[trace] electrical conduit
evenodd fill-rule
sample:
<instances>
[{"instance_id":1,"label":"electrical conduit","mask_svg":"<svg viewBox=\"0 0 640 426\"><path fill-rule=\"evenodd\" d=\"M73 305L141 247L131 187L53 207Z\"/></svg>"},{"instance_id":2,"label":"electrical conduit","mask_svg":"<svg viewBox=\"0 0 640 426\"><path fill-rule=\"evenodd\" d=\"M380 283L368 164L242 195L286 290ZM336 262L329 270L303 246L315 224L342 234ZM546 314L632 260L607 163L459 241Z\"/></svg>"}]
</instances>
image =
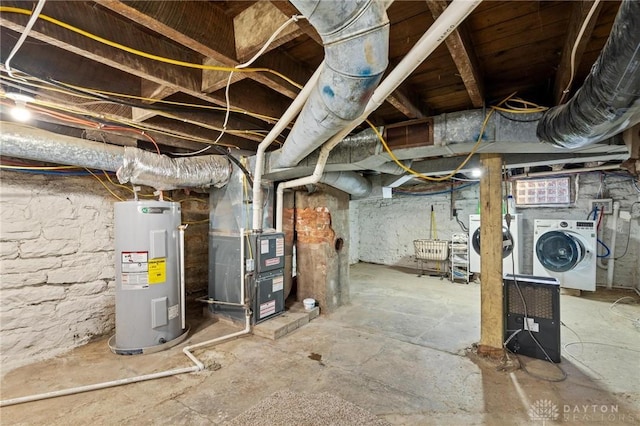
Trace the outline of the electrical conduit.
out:
<instances>
[{"instance_id":1,"label":"electrical conduit","mask_svg":"<svg viewBox=\"0 0 640 426\"><path fill-rule=\"evenodd\" d=\"M613 202L613 208L612 227L611 232L612 232L609 246L610 250L609 257L607 263L607 284L606 282L607 289L612 289L613 287L614 270L615 260L615 248L617 232L617 223L619 214L619 210L620 206L619 202Z\"/></svg>"},{"instance_id":2,"label":"electrical conduit","mask_svg":"<svg viewBox=\"0 0 640 426\"><path fill-rule=\"evenodd\" d=\"M279 184L277 189L276 210L276 230L282 231L284 189L317 183L321 177L330 151L373 111L377 109L392 92L407 78L482 1L453 0L450 4L396 67L391 71L386 79L380 83L367 104L363 113L337 133L322 146L314 171L312 175Z\"/></svg>"}]
</instances>

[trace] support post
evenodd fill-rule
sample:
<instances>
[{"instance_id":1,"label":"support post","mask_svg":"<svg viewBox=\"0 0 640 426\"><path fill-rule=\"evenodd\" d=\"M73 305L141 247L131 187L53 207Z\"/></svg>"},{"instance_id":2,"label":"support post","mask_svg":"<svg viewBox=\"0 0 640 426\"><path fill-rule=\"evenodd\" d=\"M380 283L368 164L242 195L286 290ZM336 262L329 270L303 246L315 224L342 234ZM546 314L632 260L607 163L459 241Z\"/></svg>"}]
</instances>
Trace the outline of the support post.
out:
<instances>
[{"instance_id":1,"label":"support post","mask_svg":"<svg viewBox=\"0 0 640 426\"><path fill-rule=\"evenodd\" d=\"M480 158L483 170L480 185L481 229L481 334L477 352L481 355L498 356L503 355L503 313L502 242L502 157L498 154L481 154Z\"/></svg>"}]
</instances>

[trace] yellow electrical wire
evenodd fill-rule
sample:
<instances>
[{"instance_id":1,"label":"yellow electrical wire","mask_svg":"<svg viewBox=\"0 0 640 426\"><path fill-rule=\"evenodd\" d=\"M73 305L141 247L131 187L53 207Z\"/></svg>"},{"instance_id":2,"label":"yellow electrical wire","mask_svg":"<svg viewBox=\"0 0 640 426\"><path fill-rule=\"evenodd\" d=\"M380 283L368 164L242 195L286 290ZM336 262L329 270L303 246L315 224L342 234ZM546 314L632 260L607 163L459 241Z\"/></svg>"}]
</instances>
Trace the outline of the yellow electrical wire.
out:
<instances>
[{"instance_id":1,"label":"yellow electrical wire","mask_svg":"<svg viewBox=\"0 0 640 426\"><path fill-rule=\"evenodd\" d=\"M92 172L87 168L84 169L95 178L111 195L120 201L125 201L125 200L112 191L97 175Z\"/></svg>"},{"instance_id":2,"label":"yellow electrical wire","mask_svg":"<svg viewBox=\"0 0 640 426\"><path fill-rule=\"evenodd\" d=\"M192 225L203 224L209 222L209 219L205 219L203 220L187 222L182 223L188 225Z\"/></svg>"},{"instance_id":3,"label":"yellow electrical wire","mask_svg":"<svg viewBox=\"0 0 640 426\"><path fill-rule=\"evenodd\" d=\"M226 108L222 107L196 104L188 103L184 102L170 101L163 99L151 98L140 96L89 88L62 82L56 81L57 83L70 88L94 93L104 95L114 96L156 103L160 103L170 105L198 108L213 110L226 111ZM267 121L277 121L278 118L252 112L237 108L230 108L231 112L242 114ZM75 94L76 92L69 91L68 94ZM105 102L114 102L107 99Z\"/></svg>"},{"instance_id":4,"label":"yellow electrical wire","mask_svg":"<svg viewBox=\"0 0 640 426\"><path fill-rule=\"evenodd\" d=\"M378 130L375 125L368 120L365 121L373 130L387 152L395 163L408 173L425 180L437 182L441 182L450 179L464 167L480 147L483 135L489 120L496 108L492 107L487 113L483 121L478 138L476 142L467 156L455 170L445 176L435 177L427 176L408 167L401 162L390 149L381 133ZM514 96L515 92L497 104L498 107L503 104Z\"/></svg>"},{"instance_id":5,"label":"yellow electrical wire","mask_svg":"<svg viewBox=\"0 0 640 426\"><path fill-rule=\"evenodd\" d=\"M278 71L267 68L243 68L225 67L199 64L176 60L144 52L106 39L46 15L41 14L37 17L40 19L101 43L138 56L164 63L180 66L205 70L246 73L263 72L270 73L279 77L301 90L302 86ZM33 13L31 10L7 6L0 6L0 12L21 14L29 16Z\"/></svg>"}]
</instances>

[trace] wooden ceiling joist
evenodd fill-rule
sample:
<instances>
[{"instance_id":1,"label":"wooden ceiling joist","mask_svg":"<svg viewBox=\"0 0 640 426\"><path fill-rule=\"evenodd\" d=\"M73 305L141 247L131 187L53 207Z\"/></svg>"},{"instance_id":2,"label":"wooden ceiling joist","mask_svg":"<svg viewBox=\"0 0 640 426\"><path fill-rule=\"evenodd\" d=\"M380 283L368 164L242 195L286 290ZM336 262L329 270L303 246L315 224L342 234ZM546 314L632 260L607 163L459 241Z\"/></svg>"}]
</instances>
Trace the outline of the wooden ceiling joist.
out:
<instances>
[{"instance_id":1,"label":"wooden ceiling joist","mask_svg":"<svg viewBox=\"0 0 640 426\"><path fill-rule=\"evenodd\" d=\"M479 70L478 61L473 51L467 30L463 24L451 32L445 40L446 45L455 64L466 88L470 99L474 107L482 107L484 103L484 89L482 80L482 76ZM427 4L435 20L447 9L448 3L444 0L427 0Z\"/></svg>"},{"instance_id":2,"label":"wooden ceiling joist","mask_svg":"<svg viewBox=\"0 0 640 426\"><path fill-rule=\"evenodd\" d=\"M563 98L567 99L571 89L572 79L572 52L575 45L575 54L573 62L573 73L575 73L580 63L584 52L594 30L601 7L601 3L598 4L585 28L580 40L577 40L580 30L588 15L594 3L594 0L579 0L573 3L566 40L563 48L561 57L556 74L554 86L554 101L556 105L561 102L566 88L567 94Z\"/></svg>"},{"instance_id":3,"label":"wooden ceiling joist","mask_svg":"<svg viewBox=\"0 0 640 426\"><path fill-rule=\"evenodd\" d=\"M159 33L199 53L205 57L205 63L229 67L233 67L242 62L237 59L234 31L234 21L212 2L201 2L179 1L174 2L148 1L124 2L117 0L95 0L101 5L135 22ZM297 92L289 83L274 75L267 73L235 73L232 82L240 81L245 78L250 78L290 98L294 98ZM215 82L204 87L208 93L225 87L228 76L226 72L208 71L204 73L214 73L215 77L206 76L202 79ZM286 75L292 70L284 69L279 71ZM254 66L258 67L262 66L258 61Z\"/></svg>"}]
</instances>

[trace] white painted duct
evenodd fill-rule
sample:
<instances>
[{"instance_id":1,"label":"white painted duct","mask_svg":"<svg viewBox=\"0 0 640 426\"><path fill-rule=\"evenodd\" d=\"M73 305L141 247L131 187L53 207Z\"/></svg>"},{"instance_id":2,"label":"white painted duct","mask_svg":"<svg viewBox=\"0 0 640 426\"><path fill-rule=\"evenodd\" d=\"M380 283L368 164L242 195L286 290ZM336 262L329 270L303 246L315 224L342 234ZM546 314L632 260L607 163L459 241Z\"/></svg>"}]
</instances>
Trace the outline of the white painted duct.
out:
<instances>
[{"instance_id":1,"label":"white painted duct","mask_svg":"<svg viewBox=\"0 0 640 426\"><path fill-rule=\"evenodd\" d=\"M0 136L1 147L0 154L6 156L116 172L121 183L129 182L146 185L159 190L215 186L220 187L226 185L231 175L230 162L223 156L214 155L186 158L171 158L130 147L123 147L89 141L10 123L3 121Z\"/></svg>"},{"instance_id":2,"label":"white painted duct","mask_svg":"<svg viewBox=\"0 0 640 426\"><path fill-rule=\"evenodd\" d=\"M316 29L322 38L325 49L325 64L317 83L284 144L275 167L294 167L304 158L355 119L361 115L380 80L388 64L389 21L386 15L385 2L376 0L333 1L328 0L293 0L291 1Z\"/></svg>"},{"instance_id":3,"label":"white painted duct","mask_svg":"<svg viewBox=\"0 0 640 426\"><path fill-rule=\"evenodd\" d=\"M329 172L322 175L319 181L320 183L324 183L356 197L366 197L371 191L372 186L369 180L356 172L346 171L341 172Z\"/></svg>"},{"instance_id":4,"label":"white painted duct","mask_svg":"<svg viewBox=\"0 0 640 426\"><path fill-rule=\"evenodd\" d=\"M609 37L601 53L582 86L568 103L548 110L539 121L536 134L542 140L564 148L574 148L596 143L621 132L640 121L640 2L636 0L623 0Z\"/></svg>"}]
</instances>

